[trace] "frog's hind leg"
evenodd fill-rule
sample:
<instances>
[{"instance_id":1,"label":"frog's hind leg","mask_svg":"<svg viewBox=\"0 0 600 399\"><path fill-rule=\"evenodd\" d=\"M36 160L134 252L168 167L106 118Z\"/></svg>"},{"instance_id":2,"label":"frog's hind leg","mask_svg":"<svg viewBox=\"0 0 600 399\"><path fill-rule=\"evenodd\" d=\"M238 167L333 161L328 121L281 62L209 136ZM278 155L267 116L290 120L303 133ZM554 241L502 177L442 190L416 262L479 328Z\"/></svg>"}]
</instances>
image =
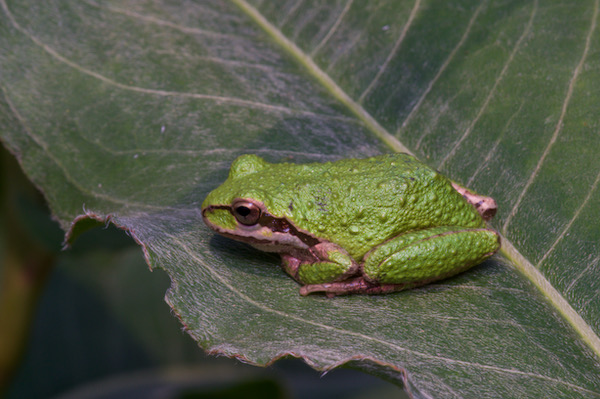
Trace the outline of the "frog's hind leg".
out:
<instances>
[{"instance_id":1,"label":"frog's hind leg","mask_svg":"<svg viewBox=\"0 0 600 399\"><path fill-rule=\"evenodd\" d=\"M495 231L485 228L465 228L458 226L441 226L407 233L394 237L366 254L364 258L364 264L362 269L363 277L368 281L375 284L407 284L420 285L452 276L461 272L483 261L497 251L500 245L500 238Z\"/></svg>"},{"instance_id":2,"label":"frog's hind leg","mask_svg":"<svg viewBox=\"0 0 600 399\"><path fill-rule=\"evenodd\" d=\"M500 245L500 238L494 230L483 228L465 228L457 226L443 226L406 233L395 237L378 246L365 255L360 277L330 282L312 282L301 288L300 293L306 295L316 292L322 292L329 296L352 294L383 294L415 287L455 275L479 263L496 252Z\"/></svg>"}]
</instances>

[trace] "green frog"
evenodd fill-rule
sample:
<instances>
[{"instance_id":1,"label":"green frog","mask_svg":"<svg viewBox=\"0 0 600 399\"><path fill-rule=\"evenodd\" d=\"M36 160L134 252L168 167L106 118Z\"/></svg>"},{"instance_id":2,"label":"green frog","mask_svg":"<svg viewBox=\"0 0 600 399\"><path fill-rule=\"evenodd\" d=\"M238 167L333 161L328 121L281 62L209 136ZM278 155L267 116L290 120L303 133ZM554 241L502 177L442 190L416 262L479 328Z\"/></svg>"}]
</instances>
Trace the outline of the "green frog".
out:
<instances>
[{"instance_id":1,"label":"green frog","mask_svg":"<svg viewBox=\"0 0 600 399\"><path fill-rule=\"evenodd\" d=\"M210 228L227 237L247 243L261 250L280 253L284 270L301 285L300 295L321 292L329 296L349 294L383 294L414 287L452 276L468 269L494 254L500 247L500 236L485 224L496 212L496 203L492 198L479 195L458 185L408 154L398 153L362 159L345 159L333 162L300 164L286 163L270 163L255 155L242 155L233 162L227 180L208 195L202 205L202 218Z\"/></svg>"}]
</instances>

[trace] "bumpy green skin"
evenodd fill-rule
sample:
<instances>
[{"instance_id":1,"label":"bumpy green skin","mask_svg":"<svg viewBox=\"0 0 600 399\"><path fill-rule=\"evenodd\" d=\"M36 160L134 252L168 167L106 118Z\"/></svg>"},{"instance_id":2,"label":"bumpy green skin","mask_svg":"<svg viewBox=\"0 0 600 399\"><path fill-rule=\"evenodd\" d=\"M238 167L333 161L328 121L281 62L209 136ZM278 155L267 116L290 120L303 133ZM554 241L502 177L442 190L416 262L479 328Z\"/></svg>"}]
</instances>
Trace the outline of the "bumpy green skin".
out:
<instances>
[{"instance_id":1,"label":"bumpy green skin","mask_svg":"<svg viewBox=\"0 0 600 399\"><path fill-rule=\"evenodd\" d=\"M458 225L432 228L409 233L403 234L377 247L373 251L366 255L363 272L370 281L389 283L413 283L446 277L467 269L479 263L489 256L497 248L498 238L496 232L486 229L460 229Z\"/></svg>"},{"instance_id":2,"label":"bumpy green skin","mask_svg":"<svg viewBox=\"0 0 600 399\"><path fill-rule=\"evenodd\" d=\"M227 181L208 195L202 205L205 220L209 226L227 236L249 242L248 234L226 208L237 199L247 199L263 205L265 210L275 218L286 220L298 230L311 236L323 243L321 252L277 246L259 245L261 249L282 252L285 270L303 284L320 284L360 277L370 285L395 284L397 289L439 279L459 272L480 262L499 248L499 238L493 230L488 229L478 212L452 186L449 180L408 154L392 154L364 159L349 159L325 163L299 164L282 163L273 165L254 155L243 155L233 162ZM318 261L310 260L313 253L320 253ZM372 292L355 289L348 292Z\"/></svg>"}]
</instances>

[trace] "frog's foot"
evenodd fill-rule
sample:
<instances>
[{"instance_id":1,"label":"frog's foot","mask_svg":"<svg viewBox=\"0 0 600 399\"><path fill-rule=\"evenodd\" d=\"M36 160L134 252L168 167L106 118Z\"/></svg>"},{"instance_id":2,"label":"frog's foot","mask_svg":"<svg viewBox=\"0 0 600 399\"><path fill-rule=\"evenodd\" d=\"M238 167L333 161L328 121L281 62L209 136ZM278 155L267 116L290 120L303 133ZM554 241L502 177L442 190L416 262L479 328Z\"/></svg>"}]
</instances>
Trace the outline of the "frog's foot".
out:
<instances>
[{"instance_id":1,"label":"frog's foot","mask_svg":"<svg viewBox=\"0 0 600 399\"><path fill-rule=\"evenodd\" d=\"M496 202L493 198L480 195L473 192L465 188L454 182L452 182L453 188L457 191L472 205L473 205L482 218L486 221L490 221L495 215L497 210L497 206Z\"/></svg>"},{"instance_id":2,"label":"frog's foot","mask_svg":"<svg viewBox=\"0 0 600 399\"><path fill-rule=\"evenodd\" d=\"M367 282L364 278L360 277L353 279L337 282L318 284L313 284L305 285L300 288L300 295L305 296L314 293L325 293L327 297L333 297L338 295L361 294L384 294L392 292L399 291L415 286L415 284L376 284Z\"/></svg>"},{"instance_id":3,"label":"frog's foot","mask_svg":"<svg viewBox=\"0 0 600 399\"><path fill-rule=\"evenodd\" d=\"M358 264L344 249L337 245L329 242L324 242L311 247L309 251L293 251L281 254L282 259L283 269L298 282L301 284L320 284L326 282L343 281L352 276L357 275L359 268Z\"/></svg>"}]
</instances>

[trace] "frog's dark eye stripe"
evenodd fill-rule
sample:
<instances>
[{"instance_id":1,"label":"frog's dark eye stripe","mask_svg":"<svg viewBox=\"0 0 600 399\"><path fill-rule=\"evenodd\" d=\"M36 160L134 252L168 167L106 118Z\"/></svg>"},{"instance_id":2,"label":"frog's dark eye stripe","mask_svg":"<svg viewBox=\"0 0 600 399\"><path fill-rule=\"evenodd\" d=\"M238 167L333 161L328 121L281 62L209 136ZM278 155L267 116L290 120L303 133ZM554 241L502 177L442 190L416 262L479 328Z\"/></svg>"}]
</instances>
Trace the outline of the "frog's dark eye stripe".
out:
<instances>
[{"instance_id":1,"label":"frog's dark eye stripe","mask_svg":"<svg viewBox=\"0 0 600 399\"><path fill-rule=\"evenodd\" d=\"M249 226L256 224L260 219L261 215L261 211L259 207L255 204L251 202L241 200L233 203L231 208L234 216L241 224Z\"/></svg>"}]
</instances>

